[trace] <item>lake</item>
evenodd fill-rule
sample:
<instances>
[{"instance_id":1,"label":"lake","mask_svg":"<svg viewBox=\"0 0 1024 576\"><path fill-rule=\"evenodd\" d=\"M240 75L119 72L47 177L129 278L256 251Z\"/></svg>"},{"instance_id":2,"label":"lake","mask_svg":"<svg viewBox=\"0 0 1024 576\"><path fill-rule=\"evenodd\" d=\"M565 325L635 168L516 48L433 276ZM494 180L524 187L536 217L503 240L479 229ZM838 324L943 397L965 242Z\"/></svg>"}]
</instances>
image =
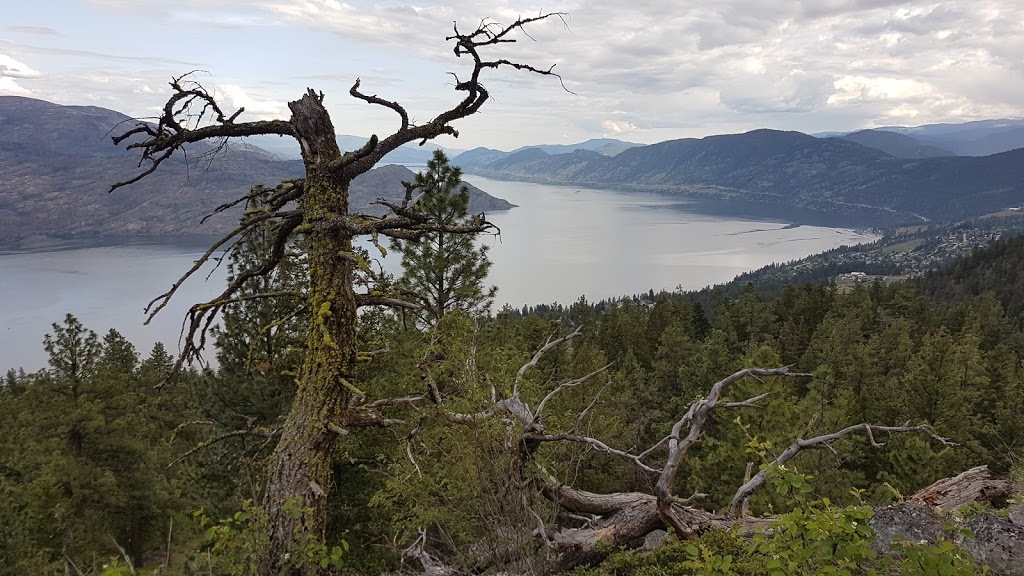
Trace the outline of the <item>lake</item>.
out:
<instances>
[{"instance_id":1,"label":"lake","mask_svg":"<svg viewBox=\"0 0 1024 576\"><path fill-rule=\"evenodd\" d=\"M795 226L778 218L761 218L755 211L736 218L709 213L701 206L668 196L510 182L468 176L464 179L492 194L517 204L520 208L488 216L502 230L499 238L485 238L493 264L489 282L499 287L497 307L506 302L516 307L555 302L570 304L583 294L591 301L660 289L695 289L732 280L737 274L775 262L786 262L842 245L874 241L874 235L845 227ZM205 283L203 274L189 282L149 326L143 326L142 309L149 300L161 293L203 252L203 246L193 243L113 246L18 254L0 255L0 370L21 366L30 371L44 367L43 335L69 311L99 335L114 327L146 354L157 340L174 352L184 312L193 302L210 298L223 288L224 270L216 270ZM383 262L390 272L400 271L400 264L394 255Z\"/></svg>"}]
</instances>

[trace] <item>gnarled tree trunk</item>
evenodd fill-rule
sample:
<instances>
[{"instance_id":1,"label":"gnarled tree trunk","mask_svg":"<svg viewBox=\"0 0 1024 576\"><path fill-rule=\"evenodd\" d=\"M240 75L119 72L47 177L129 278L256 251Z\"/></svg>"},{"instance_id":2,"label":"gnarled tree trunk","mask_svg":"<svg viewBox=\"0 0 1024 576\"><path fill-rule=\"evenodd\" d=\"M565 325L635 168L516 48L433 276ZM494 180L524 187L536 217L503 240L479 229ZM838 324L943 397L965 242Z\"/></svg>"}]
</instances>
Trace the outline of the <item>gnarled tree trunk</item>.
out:
<instances>
[{"instance_id":1,"label":"gnarled tree trunk","mask_svg":"<svg viewBox=\"0 0 1024 576\"><path fill-rule=\"evenodd\" d=\"M328 164L341 156L332 123L320 97L310 91L300 100L289 103L306 170L305 189L302 204L308 249L311 315L306 354L298 380L298 388L271 460L271 474L264 496L263 508L271 531L269 543L259 552L259 574L301 573L296 569L286 569L287 558L300 556L313 537L322 539L326 515L326 495L332 483L331 463L338 435L330 430L331 424L343 423L351 392L356 353L355 343L357 302L353 286L353 259L342 256L352 253L352 237L324 224L348 213L348 180L329 171Z\"/></svg>"}]
</instances>

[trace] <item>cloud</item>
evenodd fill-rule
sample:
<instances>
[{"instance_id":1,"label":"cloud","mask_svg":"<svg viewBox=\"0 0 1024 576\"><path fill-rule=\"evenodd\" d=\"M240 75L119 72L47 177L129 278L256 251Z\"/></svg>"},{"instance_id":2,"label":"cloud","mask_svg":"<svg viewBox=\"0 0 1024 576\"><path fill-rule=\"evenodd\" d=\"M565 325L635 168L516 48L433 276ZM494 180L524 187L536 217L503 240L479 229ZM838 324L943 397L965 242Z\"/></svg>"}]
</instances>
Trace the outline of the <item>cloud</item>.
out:
<instances>
[{"instance_id":1,"label":"cloud","mask_svg":"<svg viewBox=\"0 0 1024 576\"><path fill-rule=\"evenodd\" d=\"M0 77L25 79L28 78L40 78L42 74L32 69L27 65L12 58L4 54L0 54Z\"/></svg>"},{"instance_id":2,"label":"cloud","mask_svg":"<svg viewBox=\"0 0 1024 576\"><path fill-rule=\"evenodd\" d=\"M646 141L766 127L816 131L859 128L905 121L921 123L1024 115L1024 4L1017 0L974 0L970 4L949 0L725 0L680 3L661 0L564 0L557 6L570 16L535 23L513 43L488 47L486 57L513 59L543 67L554 64L573 94L564 92L556 80L509 69L484 71L483 81L493 96L480 117L463 121L458 146L483 145L509 148L541 141L553 142L615 133ZM156 105L144 88L163 87L171 74L209 66L182 61L215 62L217 90L228 106L244 106L254 117L287 116L285 102L299 94L307 81L326 85L329 106L343 132L368 133L395 120L382 111L350 100L344 93L356 76L362 76L364 89L401 102L422 121L457 99L446 71L464 74L468 62L453 57L450 43L443 41L455 21L463 32L477 27L482 16L506 23L549 7L532 0L185 0L89 0L89 6L106 11L100 24L112 30L144 30L143 21L173 25L180 43L143 43L145 55L126 48L114 55L106 45L53 40L44 47L23 47L15 53L0 39L0 51L26 62L46 62L47 77L32 79L32 89L72 101L80 92L127 111ZM76 62L57 74L49 62Z\"/></svg>"},{"instance_id":3,"label":"cloud","mask_svg":"<svg viewBox=\"0 0 1024 576\"><path fill-rule=\"evenodd\" d=\"M17 84L13 78L0 76L0 94L27 95L31 94L31 91Z\"/></svg>"},{"instance_id":4,"label":"cloud","mask_svg":"<svg viewBox=\"0 0 1024 576\"><path fill-rule=\"evenodd\" d=\"M250 95L248 91L240 86L231 84L216 84L210 91L218 101L224 111L228 114L240 108L245 108L245 119L262 119L287 118L289 114L286 102Z\"/></svg>"},{"instance_id":5,"label":"cloud","mask_svg":"<svg viewBox=\"0 0 1024 576\"><path fill-rule=\"evenodd\" d=\"M916 100L933 96L936 91L932 85L916 80L905 78L888 78L884 77L870 78L859 76L843 76L835 80L834 85L836 91L828 100L829 104L837 105L856 101L865 102L881 102L893 100L901 101Z\"/></svg>"},{"instance_id":6,"label":"cloud","mask_svg":"<svg viewBox=\"0 0 1024 576\"><path fill-rule=\"evenodd\" d=\"M41 73L31 68L25 64L11 57L4 54L0 54L0 93L4 94L25 95L29 95L32 91L20 85L16 80L27 79L34 79L42 77Z\"/></svg>"},{"instance_id":7,"label":"cloud","mask_svg":"<svg viewBox=\"0 0 1024 576\"><path fill-rule=\"evenodd\" d=\"M621 135L626 132L632 132L637 130L637 126L627 121L606 119L602 122L602 126L605 130L607 134Z\"/></svg>"},{"instance_id":8,"label":"cloud","mask_svg":"<svg viewBox=\"0 0 1024 576\"><path fill-rule=\"evenodd\" d=\"M59 36L59 33L56 29L47 27L25 26L7 26L3 30L17 34L22 34L38 36Z\"/></svg>"}]
</instances>

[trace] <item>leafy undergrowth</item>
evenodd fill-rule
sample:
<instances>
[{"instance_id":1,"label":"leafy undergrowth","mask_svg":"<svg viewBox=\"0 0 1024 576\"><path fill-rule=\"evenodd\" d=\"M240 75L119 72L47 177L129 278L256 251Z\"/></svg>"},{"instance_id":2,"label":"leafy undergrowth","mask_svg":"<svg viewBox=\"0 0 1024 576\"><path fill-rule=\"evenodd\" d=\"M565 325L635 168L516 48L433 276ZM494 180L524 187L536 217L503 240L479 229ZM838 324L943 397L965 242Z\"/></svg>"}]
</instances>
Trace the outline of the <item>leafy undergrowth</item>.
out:
<instances>
[{"instance_id":1,"label":"leafy undergrowth","mask_svg":"<svg viewBox=\"0 0 1024 576\"><path fill-rule=\"evenodd\" d=\"M969 576L988 572L972 563L969 555L947 540L934 545L904 542L896 545L892 554L878 555L873 548L874 532L865 524L871 513L869 508L851 508L806 512L799 511L781 518L777 533L771 536L760 535L747 539L720 529L712 529L695 540L681 541L670 537L662 547L650 552L624 551L613 554L597 567L576 569L575 576L677 576L688 575L717 576L874 575Z\"/></svg>"}]
</instances>

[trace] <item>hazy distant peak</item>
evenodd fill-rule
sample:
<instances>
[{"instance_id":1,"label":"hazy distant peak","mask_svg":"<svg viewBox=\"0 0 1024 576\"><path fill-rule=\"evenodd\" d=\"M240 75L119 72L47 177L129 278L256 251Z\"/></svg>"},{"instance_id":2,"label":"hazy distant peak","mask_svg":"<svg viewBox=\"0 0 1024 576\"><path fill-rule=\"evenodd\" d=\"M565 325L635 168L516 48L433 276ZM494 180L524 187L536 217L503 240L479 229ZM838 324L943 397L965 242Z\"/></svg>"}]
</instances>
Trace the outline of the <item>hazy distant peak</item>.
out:
<instances>
[{"instance_id":1,"label":"hazy distant peak","mask_svg":"<svg viewBox=\"0 0 1024 576\"><path fill-rule=\"evenodd\" d=\"M893 133L910 137L923 146L930 146L942 151L947 155L970 156L986 156L1024 147L1024 118L1004 118L972 121L957 123L940 123L915 126L887 126L875 128L872 132ZM836 137L844 138L864 131L851 132L829 132L815 133L816 138ZM933 156L938 155L937 151L931 150Z\"/></svg>"},{"instance_id":2,"label":"hazy distant peak","mask_svg":"<svg viewBox=\"0 0 1024 576\"><path fill-rule=\"evenodd\" d=\"M914 138L903 134L882 130L868 129L855 132L842 137L842 139L882 151L896 158L907 159L915 159L945 156L955 156L954 152L935 146L925 144Z\"/></svg>"}]
</instances>

